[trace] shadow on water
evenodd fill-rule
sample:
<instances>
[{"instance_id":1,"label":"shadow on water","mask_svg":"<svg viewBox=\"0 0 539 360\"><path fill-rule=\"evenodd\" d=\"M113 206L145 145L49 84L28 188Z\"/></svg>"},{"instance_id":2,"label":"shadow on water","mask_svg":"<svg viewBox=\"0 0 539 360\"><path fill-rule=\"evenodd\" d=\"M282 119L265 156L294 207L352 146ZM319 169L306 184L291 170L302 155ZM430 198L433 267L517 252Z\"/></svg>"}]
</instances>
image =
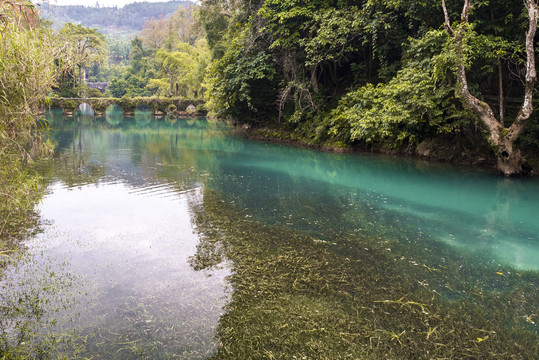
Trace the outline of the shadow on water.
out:
<instances>
[{"instance_id":1,"label":"shadow on water","mask_svg":"<svg viewBox=\"0 0 539 360\"><path fill-rule=\"evenodd\" d=\"M502 358L509 353L525 359L538 353L536 315L538 302L539 226L534 215L539 213L539 184L535 181L502 179L484 172L387 157L330 154L246 140L225 124L201 119L155 119L141 108L132 118L111 110L105 118L49 118L54 129L49 136L55 147L55 159L41 165L40 172L49 186L48 195L40 209L43 218L54 223L26 244L30 253L43 254L64 264L65 271L80 281L82 289L73 310L81 315L64 329L74 329L85 339L83 355L98 358L173 358L244 358L328 358ZM29 273L44 273L43 265L30 267Z\"/></svg>"}]
</instances>

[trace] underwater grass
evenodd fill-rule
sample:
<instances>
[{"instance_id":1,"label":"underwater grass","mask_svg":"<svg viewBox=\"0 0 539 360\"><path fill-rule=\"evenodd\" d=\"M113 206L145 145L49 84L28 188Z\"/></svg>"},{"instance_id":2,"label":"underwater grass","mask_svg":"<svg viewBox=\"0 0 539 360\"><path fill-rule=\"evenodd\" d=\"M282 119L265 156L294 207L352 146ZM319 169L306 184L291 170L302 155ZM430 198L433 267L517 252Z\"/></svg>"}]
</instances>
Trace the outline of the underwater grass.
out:
<instances>
[{"instance_id":1,"label":"underwater grass","mask_svg":"<svg viewBox=\"0 0 539 360\"><path fill-rule=\"evenodd\" d=\"M191 312L183 315L183 321L177 321L179 313L184 313L186 309L172 301L164 301L157 299L150 294L145 297L133 296L128 297L116 307L99 314L100 320L97 326L86 327L80 331L83 340L84 348L80 353L81 358L104 359L205 359L214 355L216 346L211 335L214 329L198 311ZM204 303L200 301L197 310L214 306L210 303Z\"/></svg>"},{"instance_id":2,"label":"underwater grass","mask_svg":"<svg viewBox=\"0 0 539 360\"><path fill-rule=\"evenodd\" d=\"M72 321L73 317L63 318L59 315L70 310L75 302L79 280L57 264L53 265L51 260L44 258L43 252L39 255L13 251L8 259L11 263L0 271L2 277L0 283L0 359L70 359L76 356L81 346L76 332L71 330L64 330L64 324ZM44 261L48 262L41 273L36 274L32 267Z\"/></svg>"},{"instance_id":3,"label":"underwater grass","mask_svg":"<svg viewBox=\"0 0 539 360\"><path fill-rule=\"evenodd\" d=\"M352 232L339 235L338 241L321 241L281 226L261 224L223 200L216 192L206 190L203 202L195 212L195 222L202 236L197 254L192 260L194 268L202 269L214 266L224 259L231 260L234 273L229 279L232 291L231 300L219 324L220 349L213 359L521 359L536 359L539 355L539 340L535 323L539 298L537 273L480 265L472 258L458 254L442 244L429 244L407 237L412 242L417 241L414 255L396 229L388 229L386 234L374 236Z\"/></svg>"}]
</instances>

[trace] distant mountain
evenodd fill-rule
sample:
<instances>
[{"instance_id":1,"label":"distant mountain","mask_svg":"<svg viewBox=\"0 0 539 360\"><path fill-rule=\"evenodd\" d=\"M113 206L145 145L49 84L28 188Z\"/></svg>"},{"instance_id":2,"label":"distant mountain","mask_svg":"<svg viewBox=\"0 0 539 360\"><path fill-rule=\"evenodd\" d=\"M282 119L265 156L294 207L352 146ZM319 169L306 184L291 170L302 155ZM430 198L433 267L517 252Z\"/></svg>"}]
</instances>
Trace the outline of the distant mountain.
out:
<instances>
[{"instance_id":1,"label":"distant mountain","mask_svg":"<svg viewBox=\"0 0 539 360\"><path fill-rule=\"evenodd\" d=\"M137 33L141 31L145 22L153 17L158 18L161 16L166 17L170 15L181 6L188 6L192 4L190 1L169 1L156 3L142 2L132 3L120 8L116 7L101 7L97 4L93 7L69 5L71 6L57 6L53 4L44 4L41 11L42 17L53 22L53 27L57 29L61 28L64 23L70 22L97 29L104 34L113 35L119 33Z\"/></svg>"}]
</instances>

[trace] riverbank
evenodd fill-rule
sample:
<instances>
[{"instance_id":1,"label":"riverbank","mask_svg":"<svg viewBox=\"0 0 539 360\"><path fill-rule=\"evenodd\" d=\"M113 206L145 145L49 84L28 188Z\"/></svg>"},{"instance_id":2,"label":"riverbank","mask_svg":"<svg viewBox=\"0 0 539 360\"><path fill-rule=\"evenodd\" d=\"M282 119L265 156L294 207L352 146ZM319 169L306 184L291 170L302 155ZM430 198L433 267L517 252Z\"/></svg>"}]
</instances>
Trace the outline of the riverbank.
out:
<instances>
[{"instance_id":1,"label":"riverbank","mask_svg":"<svg viewBox=\"0 0 539 360\"><path fill-rule=\"evenodd\" d=\"M467 145L457 144L453 141L446 139L438 138L425 140L411 150L405 150L399 151L392 149L386 149L373 147L369 148L354 144L345 144L319 143L300 136L293 131L288 131L284 129L261 127L243 126L242 128L249 139L259 141L264 141L284 144L327 152L341 153L374 154L380 154L419 159L462 166L475 167L496 170L496 159L493 153L490 152L486 144L473 144L469 141ZM528 154L527 171L526 175L531 176L539 176L539 157Z\"/></svg>"}]
</instances>

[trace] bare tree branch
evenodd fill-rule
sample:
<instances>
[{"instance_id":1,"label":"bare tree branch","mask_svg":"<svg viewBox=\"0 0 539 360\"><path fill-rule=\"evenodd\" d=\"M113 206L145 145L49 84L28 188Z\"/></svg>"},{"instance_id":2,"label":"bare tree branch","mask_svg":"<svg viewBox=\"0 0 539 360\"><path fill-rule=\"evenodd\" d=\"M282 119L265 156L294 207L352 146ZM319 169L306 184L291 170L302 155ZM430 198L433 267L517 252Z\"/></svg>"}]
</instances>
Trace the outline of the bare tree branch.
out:
<instances>
[{"instance_id":1,"label":"bare tree branch","mask_svg":"<svg viewBox=\"0 0 539 360\"><path fill-rule=\"evenodd\" d=\"M455 35L453 28L452 30L450 19L445 2L445 0L442 0L442 4L445 20L445 26L446 30L450 33L451 37Z\"/></svg>"}]
</instances>

